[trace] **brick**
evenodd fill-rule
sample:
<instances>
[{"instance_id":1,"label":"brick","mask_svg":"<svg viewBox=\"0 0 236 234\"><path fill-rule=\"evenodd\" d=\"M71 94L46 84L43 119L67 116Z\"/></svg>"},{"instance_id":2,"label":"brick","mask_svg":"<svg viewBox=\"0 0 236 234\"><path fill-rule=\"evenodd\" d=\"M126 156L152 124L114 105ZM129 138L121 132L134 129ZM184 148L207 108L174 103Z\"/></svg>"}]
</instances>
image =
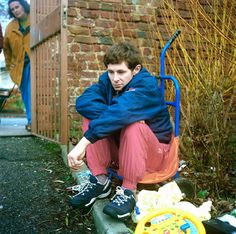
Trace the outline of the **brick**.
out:
<instances>
[{"instance_id":1,"label":"brick","mask_svg":"<svg viewBox=\"0 0 236 234\"><path fill-rule=\"evenodd\" d=\"M99 44L94 44L93 46L93 50L94 52L98 52L102 51L104 46Z\"/></svg>"},{"instance_id":2,"label":"brick","mask_svg":"<svg viewBox=\"0 0 236 234\"><path fill-rule=\"evenodd\" d=\"M147 38L147 33L143 31L137 31L139 32L135 32L137 33L137 37L140 38Z\"/></svg>"},{"instance_id":3,"label":"brick","mask_svg":"<svg viewBox=\"0 0 236 234\"><path fill-rule=\"evenodd\" d=\"M74 8L69 8L67 12L68 16L72 17L76 17L78 15L76 9Z\"/></svg>"},{"instance_id":4,"label":"brick","mask_svg":"<svg viewBox=\"0 0 236 234\"><path fill-rule=\"evenodd\" d=\"M113 41L112 37L99 37L99 42L100 44L111 45L113 44Z\"/></svg>"},{"instance_id":5,"label":"brick","mask_svg":"<svg viewBox=\"0 0 236 234\"><path fill-rule=\"evenodd\" d=\"M109 28L114 28L116 24L117 23L113 20L105 20L99 19L95 21L95 25L96 27Z\"/></svg>"},{"instance_id":6,"label":"brick","mask_svg":"<svg viewBox=\"0 0 236 234\"><path fill-rule=\"evenodd\" d=\"M87 3L83 1L73 0L68 0L68 7L72 7L85 8L87 7Z\"/></svg>"},{"instance_id":7,"label":"brick","mask_svg":"<svg viewBox=\"0 0 236 234\"><path fill-rule=\"evenodd\" d=\"M91 36L95 36L99 37L104 36L110 36L111 34L111 30L110 29L102 28L97 28L95 29L91 29Z\"/></svg>"},{"instance_id":8,"label":"brick","mask_svg":"<svg viewBox=\"0 0 236 234\"><path fill-rule=\"evenodd\" d=\"M70 50L72 53L79 52L80 51L80 47L79 44L73 44L72 46L71 44Z\"/></svg>"},{"instance_id":9,"label":"brick","mask_svg":"<svg viewBox=\"0 0 236 234\"><path fill-rule=\"evenodd\" d=\"M95 25L95 21L92 19L91 19L81 18L83 19L75 20L74 23L76 25L87 27L94 27Z\"/></svg>"},{"instance_id":10,"label":"brick","mask_svg":"<svg viewBox=\"0 0 236 234\"><path fill-rule=\"evenodd\" d=\"M81 52L88 52L92 51L92 45L84 44L80 44L80 48Z\"/></svg>"},{"instance_id":11,"label":"brick","mask_svg":"<svg viewBox=\"0 0 236 234\"><path fill-rule=\"evenodd\" d=\"M81 16L86 17L84 18L89 18L94 19L99 18L100 12L99 11L89 10L85 9L87 10L81 10L80 12Z\"/></svg>"},{"instance_id":12,"label":"brick","mask_svg":"<svg viewBox=\"0 0 236 234\"><path fill-rule=\"evenodd\" d=\"M93 80L91 79L87 80L83 80L81 77L81 80L80 85L83 87L88 87L97 82L98 76L95 72L94 74L94 79Z\"/></svg>"},{"instance_id":13,"label":"brick","mask_svg":"<svg viewBox=\"0 0 236 234\"><path fill-rule=\"evenodd\" d=\"M71 56L67 56L68 63L73 63L74 59L73 55L69 55Z\"/></svg>"},{"instance_id":14,"label":"brick","mask_svg":"<svg viewBox=\"0 0 236 234\"><path fill-rule=\"evenodd\" d=\"M154 22L154 16L150 15L141 15L140 17L140 21L150 23L150 22Z\"/></svg>"},{"instance_id":15,"label":"brick","mask_svg":"<svg viewBox=\"0 0 236 234\"><path fill-rule=\"evenodd\" d=\"M101 11L100 13L99 11L101 18L107 19L111 19L115 17L113 17L114 13L114 12Z\"/></svg>"},{"instance_id":16,"label":"brick","mask_svg":"<svg viewBox=\"0 0 236 234\"><path fill-rule=\"evenodd\" d=\"M72 43L74 40L74 36L70 35L67 37L67 43Z\"/></svg>"},{"instance_id":17,"label":"brick","mask_svg":"<svg viewBox=\"0 0 236 234\"><path fill-rule=\"evenodd\" d=\"M75 25L69 25L68 27L68 31L73 34L84 35L90 35L90 30L88 28Z\"/></svg>"},{"instance_id":18,"label":"brick","mask_svg":"<svg viewBox=\"0 0 236 234\"><path fill-rule=\"evenodd\" d=\"M69 25L73 25L74 23L74 17L72 17L68 16L67 21L68 26Z\"/></svg>"},{"instance_id":19,"label":"brick","mask_svg":"<svg viewBox=\"0 0 236 234\"><path fill-rule=\"evenodd\" d=\"M161 33L163 32L167 32L167 29L166 25L160 25L159 24L158 29Z\"/></svg>"},{"instance_id":20,"label":"brick","mask_svg":"<svg viewBox=\"0 0 236 234\"><path fill-rule=\"evenodd\" d=\"M132 14L132 21L137 22L141 21L141 17L144 17L139 14L137 12L136 14ZM143 21L143 20L142 19L142 21Z\"/></svg>"},{"instance_id":21,"label":"brick","mask_svg":"<svg viewBox=\"0 0 236 234\"><path fill-rule=\"evenodd\" d=\"M77 0L68 0L68 7L72 7L76 6Z\"/></svg>"},{"instance_id":22,"label":"brick","mask_svg":"<svg viewBox=\"0 0 236 234\"><path fill-rule=\"evenodd\" d=\"M125 29L124 31L123 29L123 34L125 37L136 38L137 37L137 33L133 30Z\"/></svg>"},{"instance_id":23,"label":"brick","mask_svg":"<svg viewBox=\"0 0 236 234\"><path fill-rule=\"evenodd\" d=\"M88 60L88 70L101 70L99 69L100 67L98 62L94 63L95 62L89 62Z\"/></svg>"},{"instance_id":24,"label":"brick","mask_svg":"<svg viewBox=\"0 0 236 234\"><path fill-rule=\"evenodd\" d=\"M136 6L136 10L139 14L144 15L153 15L155 12L155 8L149 7L151 8L145 7L142 5L138 5L140 6Z\"/></svg>"},{"instance_id":25,"label":"brick","mask_svg":"<svg viewBox=\"0 0 236 234\"><path fill-rule=\"evenodd\" d=\"M75 63L75 68L74 69L76 70L73 70L79 73L81 70L86 70L87 68L87 62L86 61L82 59L82 55L78 55L76 56L81 58L80 61L77 57L76 59L74 63Z\"/></svg>"},{"instance_id":26,"label":"brick","mask_svg":"<svg viewBox=\"0 0 236 234\"><path fill-rule=\"evenodd\" d=\"M154 40L158 41L159 40L157 32L158 30L158 28L154 28L152 29L154 30L145 32L145 36L143 38L152 38ZM142 35L140 36L142 39Z\"/></svg>"},{"instance_id":27,"label":"brick","mask_svg":"<svg viewBox=\"0 0 236 234\"><path fill-rule=\"evenodd\" d=\"M120 0L103 0L103 2L112 3L120 3L122 1Z\"/></svg>"},{"instance_id":28,"label":"brick","mask_svg":"<svg viewBox=\"0 0 236 234\"><path fill-rule=\"evenodd\" d=\"M76 60L72 59L73 60L69 60L67 61L68 65L68 70L72 71L76 71L76 70L78 66L78 65Z\"/></svg>"},{"instance_id":29,"label":"brick","mask_svg":"<svg viewBox=\"0 0 236 234\"><path fill-rule=\"evenodd\" d=\"M178 10L190 10L189 6L186 1L184 2L177 2L175 6L175 9Z\"/></svg>"},{"instance_id":30,"label":"brick","mask_svg":"<svg viewBox=\"0 0 236 234\"><path fill-rule=\"evenodd\" d=\"M140 23L142 22L138 23L138 25L137 26L140 31L147 31L151 30L150 25L151 24L145 23Z\"/></svg>"},{"instance_id":31,"label":"brick","mask_svg":"<svg viewBox=\"0 0 236 234\"><path fill-rule=\"evenodd\" d=\"M92 1L93 2L88 2L88 9L93 10L99 10L100 8L100 3L99 3Z\"/></svg>"},{"instance_id":32,"label":"brick","mask_svg":"<svg viewBox=\"0 0 236 234\"><path fill-rule=\"evenodd\" d=\"M98 41L96 38L88 36L77 35L74 40L74 41L78 43L93 44L97 43Z\"/></svg>"},{"instance_id":33,"label":"brick","mask_svg":"<svg viewBox=\"0 0 236 234\"><path fill-rule=\"evenodd\" d=\"M119 13L114 13L113 15L114 19L119 20L117 21L128 22L126 21L130 22L139 21L139 19L137 20L133 19L136 17L134 16L133 18L133 14L128 13L118 12Z\"/></svg>"},{"instance_id":34,"label":"brick","mask_svg":"<svg viewBox=\"0 0 236 234\"><path fill-rule=\"evenodd\" d=\"M102 3L102 2L101 0L101 5L100 9L103 11L113 11L115 8L116 4L112 4Z\"/></svg>"},{"instance_id":35,"label":"brick","mask_svg":"<svg viewBox=\"0 0 236 234\"><path fill-rule=\"evenodd\" d=\"M115 37L121 36L122 34L122 30L120 29L114 29L112 32L112 36Z\"/></svg>"},{"instance_id":36,"label":"brick","mask_svg":"<svg viewBox=\"0 0 236 234\"><path fill-rule=\"evenodd\" d=\"M103 61L104 55L97 55L97 59L99 63L100 62L102 65L103 63Z\"/></svg>"},{"instance_id":37,"label":"brick","mask_svg":"<svg viewBox=\"0 0 236 234\"><path fill-rule=\"evenodd\" d=\"M181 16L182 17L186 19L187 18L192 18L192 15L190 11L180 10L178 11Z\"/></svg>"},{"instance_id":38,"label":"brick","mask_svg":"<svg viewBox=\"0 0 236 234\"><path fill-rule=\"evenodd\" d=\"M123 4L118 8L115 9L118 11L124 13L133 13L131 12L135 11L135 6L131 5L127 5Z\"/></svg>"},{"instance_id":39,"label":"brick","mask_svg":"<svg viewBox=\"0 0 236 234\"><path fill-rule=\"evenodd\" d=\"M74 65L76 64L68 63L67 69L71 71L74 71L76 66Z\"/></svg>"},{"instance_id":40,"label":"brick","mask_svg":"<svg viewBox=\"0 0 236 234\"><path fill-rule=\"evenodd\" d=\"M147 1L145 0L136 0L134 1L136 5L142 5L143 6L147 4Z\"/></svg>"},{"instance_id":41,"label":"brick","mask_svg":"<svg viewBox=\"0 0 236 234\"><path fill-rule=\"evenodd\" d=\"M91 53L81 53L76 55L76 59L79 59L77 60L85 62L88 61L96 61L96 56L91 50Z\"/></svg>"},{"instance_id":42,"label":"brick","mask_svg":"<svg viewBox=\"0 0 236 234\"><path fill-rule=\"evenodd\" d=\"M136 30L138 28L136 23L130 22L119 22L117 25L116 29L118 29L122 31L124 31L122 30L127 28L130 29L135 29Z\"/></svg>"},{"instance_id":43,"label":"brick","mask_svg":"<svg viewBox=\"0 0 236 234\"><path fill-rule=\"evenodd\" d=\"M143 47L148 47L153 48L153 45L156 43L152 40L148 39L142 39L144 40L140 40L140 46Z\"/></svg>"}]
</instances>

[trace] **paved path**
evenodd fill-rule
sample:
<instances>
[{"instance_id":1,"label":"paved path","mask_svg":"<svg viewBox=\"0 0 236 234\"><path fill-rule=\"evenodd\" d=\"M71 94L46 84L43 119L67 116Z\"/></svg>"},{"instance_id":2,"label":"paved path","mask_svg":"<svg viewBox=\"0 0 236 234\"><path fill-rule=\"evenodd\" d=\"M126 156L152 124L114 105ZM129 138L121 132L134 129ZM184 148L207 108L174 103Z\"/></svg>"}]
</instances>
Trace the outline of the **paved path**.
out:
<instances>
[{"instance_id":1,"label":"paved path","mask_svg":"<svg viewBox=\"0 0 236 234\"><path fill-rule=\"evenodd\" d=\"M18 118L0 117L0 137L7 136L30 136L31 134L31 132L28 132L25 128L25 124L26 126L27 122L26 118Z\"/></svg>"}]
</instances>

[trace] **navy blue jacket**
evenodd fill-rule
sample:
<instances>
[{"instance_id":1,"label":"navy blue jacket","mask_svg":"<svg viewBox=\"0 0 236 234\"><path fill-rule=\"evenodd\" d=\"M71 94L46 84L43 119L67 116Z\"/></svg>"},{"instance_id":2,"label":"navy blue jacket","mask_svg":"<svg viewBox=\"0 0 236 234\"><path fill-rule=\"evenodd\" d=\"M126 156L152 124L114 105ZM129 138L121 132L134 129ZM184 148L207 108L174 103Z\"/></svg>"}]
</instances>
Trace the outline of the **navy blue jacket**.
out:
<instances>
[{"instance_id":1,"label":"navy blue jacket","mask_svg":"<svg viewBox=\"0 0 236 234\"><path fill-rule=\"evenodd\" d=\"M145 68L142 68L140 72L134 76L130 82L115 96L116 92L113 88L108 76L107 71L100 76L98 83L93 85L85 90L83 94L76 99L76 109L82 116L91 120L89 128L84 135L91 143L110 135L126 126L138 121L145 120L146 123L151 129L161 143L169 143L172 135L172 127L168 110L158 85L156 78L149 73Z\"/></svg>"}]
</instances>

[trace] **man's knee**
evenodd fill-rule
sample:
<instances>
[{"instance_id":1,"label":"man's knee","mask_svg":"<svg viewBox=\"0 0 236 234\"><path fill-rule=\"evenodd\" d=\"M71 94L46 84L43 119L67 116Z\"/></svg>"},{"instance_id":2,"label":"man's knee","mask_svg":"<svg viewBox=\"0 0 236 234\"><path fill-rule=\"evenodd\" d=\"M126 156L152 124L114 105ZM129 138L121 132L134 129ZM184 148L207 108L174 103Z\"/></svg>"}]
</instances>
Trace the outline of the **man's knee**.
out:
<instances>
[{"instance_id":1,"label":"man's knee","mask_svg":"<svg viewBox=\"0 0 236 234\"><path fill-rule=\"evenodd\" d=\"M122 136L134 136L143 132L144 129L148 127L145 123L141 122L136 122L134 123L133 123L129 125L124 128L123 128L121 132Z\"/></svg>"}]
</instances>

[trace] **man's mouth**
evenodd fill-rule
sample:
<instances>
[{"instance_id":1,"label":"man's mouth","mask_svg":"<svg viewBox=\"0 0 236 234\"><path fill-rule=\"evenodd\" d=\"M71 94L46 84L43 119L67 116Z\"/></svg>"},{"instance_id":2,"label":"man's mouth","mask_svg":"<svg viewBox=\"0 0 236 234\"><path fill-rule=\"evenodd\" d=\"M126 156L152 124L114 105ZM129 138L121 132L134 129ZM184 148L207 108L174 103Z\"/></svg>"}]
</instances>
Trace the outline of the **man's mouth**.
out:
<instances>
[{"instance_id":1,"label":"man's mouth","mask_svg":"<svg viewBox=\"0 0 236 234\"><path fill-rule=\"evenodd\" d=\"M123 87L121 85L118 85L114 86L114 89L121 89Z\"/></svg>"}]
</instances>

